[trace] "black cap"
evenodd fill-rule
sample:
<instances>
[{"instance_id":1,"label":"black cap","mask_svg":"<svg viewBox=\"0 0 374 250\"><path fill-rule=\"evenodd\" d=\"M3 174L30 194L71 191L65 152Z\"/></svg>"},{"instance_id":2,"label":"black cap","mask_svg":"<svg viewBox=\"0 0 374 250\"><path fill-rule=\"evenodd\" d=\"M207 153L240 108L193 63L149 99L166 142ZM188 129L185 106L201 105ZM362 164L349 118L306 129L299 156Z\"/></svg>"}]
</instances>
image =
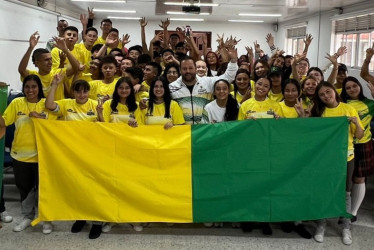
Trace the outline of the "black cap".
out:
<instances>
[{"instance_id":1,"label":"black cap","mask_svg":"<svg viewBox=\"0 0 374 250\"><path fill-rule=\"evenodd\" d=\"M273 75L278 75L283 76L283 73L282 68L278 67L274 67L276 66L273 67L272 66L268 75L269 77Z\"/></svg>"},{"instance_id":2,"label":"black cap","mask_svg":"<svg viewBox=\"0 0 374 250\"><path fill-rule=\"evenodd\" d=\"M347 67L345 64L339 63L338 68L338 72L341 71L348 72Z\"/></svg>"}]
</instances>

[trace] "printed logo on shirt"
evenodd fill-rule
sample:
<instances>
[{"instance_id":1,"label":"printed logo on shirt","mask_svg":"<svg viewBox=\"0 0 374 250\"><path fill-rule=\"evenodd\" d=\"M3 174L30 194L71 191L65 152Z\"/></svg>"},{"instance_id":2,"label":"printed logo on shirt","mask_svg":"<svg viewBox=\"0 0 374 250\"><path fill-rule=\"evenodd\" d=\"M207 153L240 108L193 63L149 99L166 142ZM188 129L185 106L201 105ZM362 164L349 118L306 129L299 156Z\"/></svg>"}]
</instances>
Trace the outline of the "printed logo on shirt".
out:
<instances>
[{"instance_id":1,"label":"printed logo on shirt","mask_svg":"<svg viewBox=\"0 0 374 250\"><path fill-rule=\"evenodd\" d=\"M17 113L17 117L18 116L26 115L26 114L20 111Z\"/></svg>"},{"instance_id":2,"label":"printed logo on shirt","mask_svg":"<svg viewBox=\"0 0 374 250\"><path fill-rule=\"evenodd\" d=\"M71 109L67 109L67 112L73 113L77 113L77 112Z\"/></svg>"},{"instance_id":3,"label":"printed logo on shirt","mask_svg":"<svg viewBox=\"0 0 374 250\"><path fill-rule=\"evenodd\" d=\"M91 110L90 109L87 113L88 116L93 116L96 114Z\"/></svg>"},{"instance_id":4,"label":"printed logo on shirt","mask_svg":"<svg viewBox=\"0 0 374 250\"><path fill-rule=\"evenodd\" d=\"M40 116L44 119L48 118L47 117L47 115L43 110L40 114Z\"/></svg>"},{"instance_id":5,"label":"printed logo on shirt","mask_svg":"<svg viewBox=\"0 0 374 250\"><path fill-rule=\"evenodd\" d=\"M207 94L208 93L206 89L202 86L200 86L200 88L198 90L198 94Z\"/></svg>"},{"instance_id":6,"label":"printed logo on shirt","mask_svg":"<svg viewBox=\"0 0 374 250\"><path fill-rule=\"evenodd\" d=\"M111 111L111 114L118 114L118 111Z\"/></svg>"}]
</instances>

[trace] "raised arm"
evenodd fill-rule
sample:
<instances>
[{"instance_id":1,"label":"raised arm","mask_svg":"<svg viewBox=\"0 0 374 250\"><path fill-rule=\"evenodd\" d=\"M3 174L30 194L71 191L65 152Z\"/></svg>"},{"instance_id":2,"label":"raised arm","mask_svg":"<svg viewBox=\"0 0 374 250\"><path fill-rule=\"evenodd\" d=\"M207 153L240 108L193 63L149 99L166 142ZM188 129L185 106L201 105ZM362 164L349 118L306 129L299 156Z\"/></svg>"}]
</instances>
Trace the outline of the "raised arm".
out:
<instances>
[{"instance_id":1,"label":"raised arm","mask_svg":"<svg viewBox=\"0 0 374 250\"><path fill-rule=\"evenodd\" d=\"M54 75L51 85L51 87L50 92L49 92L45 102L45 107L50 110L52 111L56 109L57 107L57 103L53 100L55 100L55 93L57 89L59 84L62 84L63 75L61 72L58 74Z\"/></svg>"},{"instance_id":2,"label":"raised arm","mask_svg":"<svg viewBox=\"0 0 374 250\"><path fill-rule=\"evenodd\" d=\"M303 39L305 45L303 53L305 53L305 56L307 56L307 53L310 45L313 39L313 38L311 34L307 34L305 38L306 39Z\"/></svg>"},{"instance_id":3,"label":"raised arm","mask_svg":"<svg viewBox=\"0 0 374 250\"><path fill-rule=\"evenodd\" d=\"M195 42L193 38L193 34L191 30L190 35L191 36L186 36L185 39L188 45L191 49L190 55L194 60L195 62L200 59L199 51Z\"/></svg>"},{"instance_id":4,"label":"raised arm","mask_svg":"<svg viewBox=\"0 0 374 250\"><path fill-rule=\"evenodd\" d=\"M66 75L69 76L70 76L79 71L80 62L73 56L69 50L66 45L65 39L63 38L58 37L54 37L55 45L58 48L65 54L69 61L71 65L71 69L70 67L67 68Z\"/></svg>"},{"instance_id":5,"label":"raised arm","mask_svg":"<svg viewBox=\"0 0 374 250\"><path fill-rule=\"evenodd\" d=\"M271 51L273 55L276 51L277 50L274 43L274 38L271 33L268 33L265 38L268 45L271 50Z\"/></svg>"},{"instance_id":6,"label":"raised arm","mask_svg":"<svg viewBox=\"0 0 374 250\"><path fill-rule=\"evenodd\" d=\"M31 54L38 42L40 37L38 31L37 31L31 35L29 39L29 46L26 52L22 58L19 65L18 70L18 71L22 77L26 77L28 74L27 67Z\"/></svg>"},{"instance_id":7,"label":"raised arm","mask_svg":"<svg viewBox=\"0 0 374 250\"><path fill-rule=\"evenodd\" d=\"M142 47L143 53L144 53L148 54L149 52L148 48L147 48L145 32L145 28L147 24L147 20L146 22L145 17L144 17L139 20L141 28L141 35Z\"/></svg>"},{"instance_id":8,"label":"raised arm","mask_svg":"<svg viewBox=\"0 0 374 250\"><path fill-rule=\"evenodd\" d=\"M165 50L168 46L169 48L169 43L168 26L170 25L170 21L168 18L164 21L161 20L161 24L159 25L163 30L163 35L164 35L163 39L165 48L164 48Z\"/></svg>"},{"instance_id":9,"label":"raised arm","mask_svg":"<svg viewBox=\"0 0 374 250\"><path fill-rule=\"evenodd\" d=\"M297 69L297 65L302 59L306 58L306 54L304 52L303 54L299 55L301 54L296 54L294 57L294 59L292 63L292 73L293 79L297 80L299 83L300 81L301 80Z\"/></svg>"},{"instance_id":10,"label":"raised arm","mask_svg":"<svg viewBox=\"0 0 374 250\"><path fill-rule=\"evenodd\" d=\"M369 74L369 66L371 59L374 54L374 41L372 47L367 49L366 52L366 57L363 63L360 74L361 77L368 82L374 83L374 76Z\"/></svg>"},{"instance_id":11,"label":"raised arm","mask_svg":"<svg viewBox=\"0 0 374 250\"><path fill-rule=\"evenodd\" d=\"M327 78L327 82L331 83L333 86L335 83L335 82L338 72L338 68L337 57L335 55L331 55L327 53L328 54L324 57L327 59L333 64L333 68L328 79Z\"/></svg>"}]
</instances>

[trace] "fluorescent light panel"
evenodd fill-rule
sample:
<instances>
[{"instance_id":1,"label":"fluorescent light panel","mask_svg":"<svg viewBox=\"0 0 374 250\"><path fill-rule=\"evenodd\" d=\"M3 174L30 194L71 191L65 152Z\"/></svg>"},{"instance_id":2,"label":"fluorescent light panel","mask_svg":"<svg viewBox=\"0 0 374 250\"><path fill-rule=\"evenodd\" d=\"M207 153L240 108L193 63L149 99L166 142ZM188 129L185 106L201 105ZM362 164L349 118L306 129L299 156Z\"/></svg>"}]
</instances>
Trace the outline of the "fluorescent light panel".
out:
<instances>
[{"instance_id":1,"label":"fluorescent light panel","mask_svg":"<svg viewBox=\"0 0 374 250\"><path fill-rule=\"evenodd\" d=\"M238 22L253 23L262 23L265 21L259 20L231 20L233 19L227 21L232 22Z\"/></svg>"},{"instance_id":2,"label":"fluorescent light panel","mask_svg":"<svg viewBox=\"0 0 374 250\"><path fill-rule=\"evenodd\" d=\"M175 11L167 11L166 14L173 15L210 15L210 13L206 13L204 12L197 14L183 12Z\"/></svg>"},{"instance_id":3,"label":"fluorescent light panel","mask_svg":"<svg viewBox=\"0 0 374 250\"><path fill-rule=\"evenodd\" d=\"M95 12L105 12L120 13L136 13L136 11L134 10L119 10L103 9L94 9Z\"/></svg>"},{"instance_id":4,"label":"fluorescent light panel","mask_svg":"<svg viewBox=\"0 0 374 250\"><path fill-rule=\"evenodd\" d=\"M77 2L95 2L110 3L126 3L126 1L124 0L72 0L70 1Z\"/></svg>"},{"instance_id":5,"label":"fluorescent light panel","mask_svg":"<svg viewBox=\"0 0 374 250\"><path fill-rule=\"evenodd\" d=\"M139 20L142 18L140 17L123 17L113 16L109 16L106 18L113 19L117 19L132 20Z\"/></svg>"},{"instance_id":6,"label":"fluorescent light panel","mask_svg":"<svg viewBox=\"0 0 374 250\"><path fill-rule=\"evenodd\" d=\"M204 19L194 18L196 19L192 18L171 18L168 20L175 21L204 21Z\"/></svg>"},{"instance_id":7,"label":"fluorescent light panel","mask_svg":"<svg viewBox=\"0 0 374 250\"><path fill-rule=\"evenodd\" d=\"M219 4L209 3L196 3L192 4L187 2L166 2L163 4L168 5L185 6L190 6L207 7L215 7L219 6Z\"/></svg>"},{"instance_id":8,"label":"fluorescent light panel","mask_svg":"<svg viewBox=\"0 0 374 250\"><path fill-rule=\"evenodd\" d=\"M237 15L242 16L247 16L262 17L279 17L283 15L279 14L260 14L244 13L240 13Z\"/></svg>"}]
</instances>

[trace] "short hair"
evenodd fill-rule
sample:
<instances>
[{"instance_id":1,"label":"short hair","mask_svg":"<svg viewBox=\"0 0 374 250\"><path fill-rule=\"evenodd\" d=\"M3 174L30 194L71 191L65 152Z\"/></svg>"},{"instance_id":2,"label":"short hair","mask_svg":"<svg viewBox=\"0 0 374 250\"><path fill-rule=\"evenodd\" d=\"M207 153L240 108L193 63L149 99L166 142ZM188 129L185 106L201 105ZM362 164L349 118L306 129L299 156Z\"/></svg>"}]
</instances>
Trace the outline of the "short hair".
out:
<instances>
[{"instance_id":1,"label":"short hair","mask_svg":"<svg viewBox=\"0 0 374 250\"><path fill-rule=\"evenodd\" d=\"M162 72L162 67L160 66L161 65L155 62L149 62L151 63L147 63L146 66L152 66L157 72L156 71L157 76L160 76Z\"/></svg>"},{"instance_id":2,"label":"short hair","mask_svg":"<svg viewBox=\"0 0 374 250\"><path fill-rule=\"evenodd\" d=\"M133 66L137 65L136 64L135 60L132 58L128 56L127 56L123 58L122 61L125 60L130 60L131 61Z\"/></svg>"},{"instance_id":3,"label":"short hair","mask_svg":"<svg viewBox=\"0 0 374 250\"><path fill-rule=\"evenodd\" d=\"M164 54L164 53L169 52L173 53L171 54L174 55L174 51L170 49L164 49L161 53L162 57Z\"/></svg>"},{"instance_id":4,"label":"short hair","mask_svg":"<svg viewBox=\"0 0 374 250\"><path fill-rule=\"evenodd\" d=\"M106 55L108 56L105 56L102 58L101 63L99 69L100 67L100 70L104 63L105 64L112 64L117 65L117 60L113 57L115 56L110 55Z\"/></svg>"},{"instance_id":5,"label":"short hair","mask_svg":"<svg viewBox=\"0 0 374 250\"><path fill-rule=\"evenodd\" d=\"M119 52L120 54L118 55L122 56L123 56L123 53L121 49L117 48L115 48L111 49L111 51L109 53L109 55L112 55L112 52ZM118 54L115 55L117 56Z\"/></svg>"},{"instance_id":6,"label":"short hair","mask_svg":"<svg viewBox=\"0 0 374 250\"><path fill-rule=\"evenodd\" d=\"M148 54L140 54L137 60L138 65L139 64L147 64L153 61L152 60L152 59L150 55Z\"/></svg>"},{"instance_id":7,"label":"short hair","mask_svg":"<svg viewBox=\"0 0 374 250\"><path fill-rule=\"evenodd\" d=\"M143 52L142 47L140 45L137 45L133 46L128 49L128 53L130 53L131 50L135 50L139 52L141 55Z\"/></svg>"},{"instance_id":8,"label":"short hair","mask_svg":"<svg viewBox=\"0 0 374 250\"><path fill-rule=\"evenodd\" d=\"M125 69L125 72L129 74L135 79L139 79L139 83L143 80L144 74L142 69L138 67L130 67Z\"/></svg>"},{"instance_id":9,"label":"short hair","mask_svg":"<svg viewBox=\"0 0 374 250\"><path fill-rule=\"evenodd\" d=\"M97 29L93 27L90 27L86 29L85 33L87 36L88 32L93 31L98 34L98 33Z\"/></svg>"},{"instance_id":10,"label":"short hair","mask_svg":"<svg viewBox=\"0 0 374 250\"><path fill-rule=\"evenodd\" d=\"M104 44L97 44L93 46L91 50L92 55L95 51L100 51L100 50L103 45Z\"/></svg>"},{"instance_id":11,"label":"short hair","mask_svg":"<svg viewBox=\"0 0 374 250\"><path fill-rule=\"evenodd\" d=\"M57 22L67 22L68 23L66 20L62 19L61 19Z\"/></svg>"},{"instance_id":12,"label":"short hair","mask_svg":"<svg viewBox=\"0 0 374 250\"><path fill-rule=\"evenodd\" d=\"M170 35L170 39L172 37L178 37L176 38L180 39L179 35L175 33L174 33Z\"/></svg>"},{"instance_id":13,"label":"short hair","mask_svg":"<svg viewBox=\"0 0 374 250\"><path fill-rule=\"evenodd\" d=\"M119 30L115 28L111 28L109 31L109 33L113 32L117 32L115 33L119 34Z\"/></svg>"},{"instance_id":14,"label":"short hair","mask_svg":"<svg viewBox=\"0 0 374 250\"><path fill-rule=\"evenodd\" d=\"M34 51L32 55L32 61L34 64L35 66L35 62L39 59L40 55L47 53L49 53L51 52L46 49L42 48L39 48L35 50Z\"/></svg>"},{"instance_id":15,"label":"short hair","mask_svg":"<svg viewBox=\"0 0 374 250\"><path fill-rule=\"evenodd\" d=\"M30 81L34 80L37 83L38 87L38 99L45 98L43 91L43 88L42 83L40 79L37 75L32 74L27 76L26 76L23 81L22 90L23 94L24 93L24 89L27 82Z\"/></svg>"},{"instance_id":16,"label":"short hair","mask_svg":"<svg viewBox=\"0 0 374 250\"><path fill-rule=\"evenodd\" d=\"M189 56L185 56L181 58L180 61L180 66L181 66L183 61L192 60L194 62L195 68L196 66L195 62L193 58L194 57Z\"/></svg>"},{"instance_id":17,"label":"short hair","mask_svg":"<svg viewBox=\"0 0 374 250\"><path fill-rule=\"evenodd\" d=\"M64 29L63 33L64 31L64 33L69 30L74 31L78 33L79 33L78 29L74 26L68 26Z\"/></svg>"},{"instance_id":18,"label":"short hair","mask_svg":"<svg viewBox=\"0 0 374 250\"><path fill-rule=\"evenodd\" d=\"M112 22L111 19L102 19L101 23L99 24L101 25L105 22L109 22L112 26Z\"/></svg>"},{"instance_id":19,"label":"short hair","mask_svg":"<svg viewBox=\"0 0 374 250\"><path fill-rule=\"evenodd\" d=\"M185 43L183 42L178 42L175 47L178 48L183 47L184 48L185 47Z\"/></svg>"},{"instance_id":20,"label":"short hair","mask_svg":"<svg viewBox=\"0 0 374 250\"><path fill-rule=\"evenodd\" d=\"M72 86L72 90L75 91L79 91L81 90L88 91L90 90L90 86L88 82L84 80L78 80L74 82Z\"/></svg>"}]
</instances>

